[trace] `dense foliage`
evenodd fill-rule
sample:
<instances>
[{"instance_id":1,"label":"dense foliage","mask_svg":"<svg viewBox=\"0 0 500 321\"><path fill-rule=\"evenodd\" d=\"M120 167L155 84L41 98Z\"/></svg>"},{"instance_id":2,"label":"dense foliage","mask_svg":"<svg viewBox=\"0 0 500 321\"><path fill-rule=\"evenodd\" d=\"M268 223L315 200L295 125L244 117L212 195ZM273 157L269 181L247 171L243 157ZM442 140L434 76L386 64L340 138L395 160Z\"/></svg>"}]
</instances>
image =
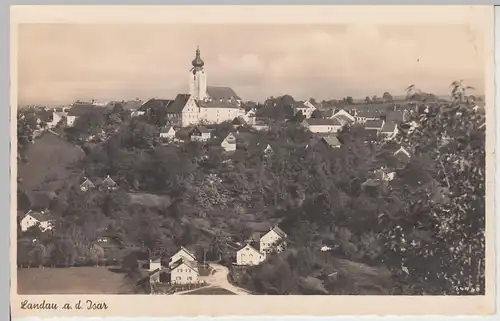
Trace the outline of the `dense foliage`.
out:
<instances>
[{"instance_id":1,"label":"dense foliage","mask_svg":"<svg viewBox=\"0 0 500 321\"><path fill-rule=\"evenodd\" d=\"M241 242L249 237L258 222L278 222L290 237L288 248L284 253L273 255L260 266L233 270L233 281L258 293L277 294L309 293L318 294L484 294L485 142L484 117L472 110L472 105L465 97L459 83L455 86L453 103L438 103L435 108L418 108L412 119L420 125L414 130L401 130L395 142L382 141L366 143L366 132L359 126L345 127L338 135L343 145L337 149L311 143L312 135L295 121L284 121L291 116L286 96L268 100L258 115L274 120L269 132L257 132L248 127L239 128L238 150L233 154L225 154L218 146L193 142L165 145L158 143L158 120L151 114L131 119L122 116L86 118L67 134L75 141L103 130L107 133L103 141L86 148L87 155L76 167L76 174L94 178L112 175L121 190L106 192L94 190L83 194L75 185L60 204L60 221L55 231L41 234L34 228L26 234L36 234L38 242L25 244L19 261L39 264L72 265L82 261L98 264L106 259L114 260L124 255L95 245L95 239L103 235L113 236L122 252L132 247L151 249L163 248L172 253L181 245L197 245L199 257L226 262L233 260L227 241ZM362 186L382 166L394 168L396 179L371 189ZM393 152L398 143L411 146L412 158L402 165ZM216 136L221 137L234 130L230 124L221 124L216 127ZM393 100L389 93L383 95L383 100ZM330 251L319 251L322 246L329 246ZM263 152L268 144L273 151ZM121 116L119 108L112 113Z\"/></svg>"}]
</instances>

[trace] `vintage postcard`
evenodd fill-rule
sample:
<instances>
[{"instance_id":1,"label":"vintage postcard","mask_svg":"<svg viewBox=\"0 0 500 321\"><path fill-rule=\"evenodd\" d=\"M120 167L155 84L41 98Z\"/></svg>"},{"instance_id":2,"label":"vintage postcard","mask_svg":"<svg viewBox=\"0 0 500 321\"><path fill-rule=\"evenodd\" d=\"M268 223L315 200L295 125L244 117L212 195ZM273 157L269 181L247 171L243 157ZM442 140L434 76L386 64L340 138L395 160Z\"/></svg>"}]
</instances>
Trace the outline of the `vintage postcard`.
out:
<instances>
[{"instance_id":1,"label":"vintage postcard","mask_svg":"<svg viewBox=\"0 0 500 321\"><path fill-rule=\"evenodd\" d=\"M11 8L12 146L12 172L11 237L11 304L13 317L85 316L364 315L400 315L407 314L478 315L493 314L495 301L494 204L493 6L24 6Z\"/></svg>"}]
</instances>

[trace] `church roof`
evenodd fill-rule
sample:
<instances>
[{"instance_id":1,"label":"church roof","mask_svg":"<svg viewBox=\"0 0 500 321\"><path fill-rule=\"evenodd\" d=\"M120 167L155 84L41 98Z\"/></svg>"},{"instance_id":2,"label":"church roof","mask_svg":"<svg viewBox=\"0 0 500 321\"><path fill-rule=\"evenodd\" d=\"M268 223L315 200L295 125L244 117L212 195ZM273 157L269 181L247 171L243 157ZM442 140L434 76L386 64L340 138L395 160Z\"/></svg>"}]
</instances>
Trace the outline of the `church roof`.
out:
<instances>
[{"instance_id":1,"label":"church roof","mask_svg":"<svg viewBox=\"0 0 500 321\"><path fill-rule=\"evenodd\" d=\"M167 108L169 104L170 104L174 101L173 100L163 99L158 99L154 98L149 100L141 106L138 110L141 111L146 111L151 108L156 107L163 108Z\"/></svg>"},{"instance_id":2,"label":"church roof","mask_svg":"<svg viewBox=\"0 0 500 321\"><path fill-rule=\"evenodd\" d=\"M240 98L235 92L232 88L228 87L220 86L207 86L207 92L210 97L214 100L218 100L218 102L221 98L223 100L234 99L240 99Z\"/></svg>"}]
</instances>

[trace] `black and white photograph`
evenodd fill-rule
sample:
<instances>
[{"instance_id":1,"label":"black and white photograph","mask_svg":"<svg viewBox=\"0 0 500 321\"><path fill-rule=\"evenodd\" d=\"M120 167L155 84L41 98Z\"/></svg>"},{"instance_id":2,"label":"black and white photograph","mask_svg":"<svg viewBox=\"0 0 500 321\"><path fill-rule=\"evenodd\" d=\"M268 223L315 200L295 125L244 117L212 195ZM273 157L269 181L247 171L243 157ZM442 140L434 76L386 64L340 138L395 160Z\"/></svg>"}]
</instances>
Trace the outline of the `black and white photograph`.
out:
<instances>
[{"instance_id":1,"label":"black and white photograph","mask_svg":"<svg viewBox=\"0 0 500 321\"><path fill-rule=\"evenodd\" d=\"M462 24L432 23L295 23L187 24L133 23L26 23L17 25L17 121L17 154L16 256L17 294L22 295L191 295L484 296L486 287L486 178L495 174L487 170L486 125L491 109L487 95L487 36L480 20Z\"/></svg>"}]
</instances>

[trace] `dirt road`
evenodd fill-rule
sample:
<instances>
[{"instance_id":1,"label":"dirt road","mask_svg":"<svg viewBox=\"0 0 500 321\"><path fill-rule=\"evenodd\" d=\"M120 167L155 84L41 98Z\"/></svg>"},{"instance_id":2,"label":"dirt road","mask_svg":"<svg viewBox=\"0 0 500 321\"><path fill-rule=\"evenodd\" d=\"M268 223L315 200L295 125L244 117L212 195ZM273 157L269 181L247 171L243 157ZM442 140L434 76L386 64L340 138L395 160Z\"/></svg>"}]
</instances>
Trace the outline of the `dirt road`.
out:
<instances>
[{"instance_id":1,"label":"dirt road","mask_svg":"<svg viewBox=\"0 0 500 321\"><path fill-rule=\"evenodd\" d=\"M238 295L251 295L248 291L241 288L235 286L228 282L228 277L229 271L227 267L214 263L210 263L210 265L214 270L215 272L209 276L206 277L206 282L211 286L217 286L225 289L234 293Z\"/></svg>"}]
</instances>

